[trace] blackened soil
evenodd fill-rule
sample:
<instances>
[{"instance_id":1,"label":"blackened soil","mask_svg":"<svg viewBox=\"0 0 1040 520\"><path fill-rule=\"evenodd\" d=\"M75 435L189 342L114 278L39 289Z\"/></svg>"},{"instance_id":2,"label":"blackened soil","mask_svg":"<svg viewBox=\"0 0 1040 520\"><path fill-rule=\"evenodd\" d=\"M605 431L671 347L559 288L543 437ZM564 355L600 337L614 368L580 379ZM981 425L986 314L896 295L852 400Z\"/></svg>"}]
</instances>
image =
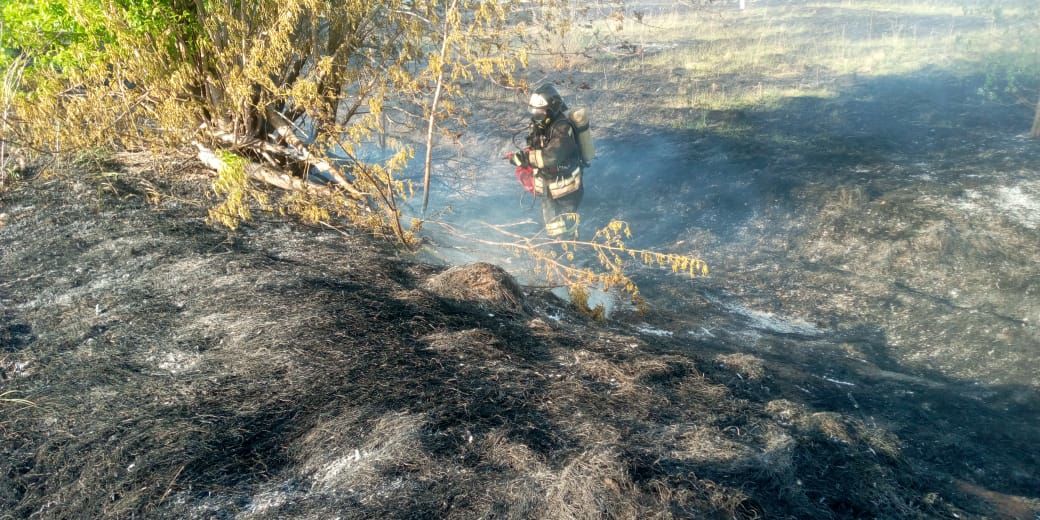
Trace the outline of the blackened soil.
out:
<instances>
[{"instance_id":1,"label":"blackened soil","mask_svg":"<svg viewBox=\"0 0 1040 520\"><path fill-rule=\"evenodd\" d=\"M591 323L546 294L527 292L522 310L510 311L435 294L424 288L438 269L407 261L357 234L305 228L276 220L255 222L231 236L204 223L205 182L197 177L165 182L138 167L101 175L87 169L29 181L2 195L3 226L0 230L0 395L0 516L46 518L506 517L510 518L627 517L806 518L1000 516L994 497L1028 508L1037 481L1030 457L994 459L981 443L1003 441L1013 450L1040 440L1024 419L982 432L968 421L997 421L1015 388L986 387L971 395L957 385L883 373L881 362L858 365L833 354L834 334L820 340L814 329L772 330L754 315L701 308L706 336L654 335L623 324ZM842 331L845 345L879 357L877 331ZM758 335L761 348L741 355L743 335ZM835 359L834 371L816 374L822 359ZM1031 397L1016 412L1036 412ZM780 349L800 351L800 357L779 356ZM855 376L856 387L833 383ZM146 202L157 191L164 194L154 206Z\"/></svg>"},{"instance_id":2,"label":"blackened soil","mask_svg":"<svg viewBox=\"0 0 1040 520\"><path fill-rule=\"evenodd\" d=\"M602 177L604 196L588 196L589 213L631 221L641 246L702 255L714 268L713 278L680 284L649 271L639 278L661 321L649 320L662 331L762 357L770 367L787 374L779 393L798 396L815 409L851 414L899 436L905 455L956 483L960 490L1000 505L1004 518L1032 518L1038 513L1040 413L1040 187L1035 176L1040 144L1023 135L1031 118L1028 109L985 101L976 93L984 78L954 76L937 70L850 83L836 99L800 98L775 109L716 115L720 121L739 122L690 131L648 128L619 138ZM609 190L631 185L648 186L646 194L619 205ZM641 163L636 176L623 165Z\"/></svg>"},{"instance_id":3,"label":"blackened soil","mask_svg":"<svg viewBox=\"0 0 1040 520\"><path fill-rule=\"evenodd\" d=\"M982 97L986 77L930 68L896 76L835 78L835 98L796 97L769 107L712 111L640 104L646 116L596 130L598 158L585 174L586 190L581 210L583 238L615 218L629 222L634 233L629 246L700 256L712 266L711 278L687 280L635 264L631 267L654 312L645 317L630 317L644 338L702 355L706 351L758 358L777 380L750 400L784 397L816 410L854 416L897 436L903 455L912 454L915 469L922 469L996 508L989 516L1034 519L1040 508L1040 462L1035 447L1040 439L1040 198L1040 141L1026 136L1034 108ZM512 178L505 175L498 186L487 180L481 190L488 202L460 203L453 225L477 229L479 222L511 223L537 217L537 211L517 205ZM549 78L600 115L636 98L596 90L597 74L577 72ZM676 79L666 72L639 79L642 92L674 91ZM509 256L497 251L482 251L474 257L506 263ZM741 85L753 77L713 77L720 85ZM540 230L534 222L527 229L532 236Z\"/></svg>"}]
</instances>

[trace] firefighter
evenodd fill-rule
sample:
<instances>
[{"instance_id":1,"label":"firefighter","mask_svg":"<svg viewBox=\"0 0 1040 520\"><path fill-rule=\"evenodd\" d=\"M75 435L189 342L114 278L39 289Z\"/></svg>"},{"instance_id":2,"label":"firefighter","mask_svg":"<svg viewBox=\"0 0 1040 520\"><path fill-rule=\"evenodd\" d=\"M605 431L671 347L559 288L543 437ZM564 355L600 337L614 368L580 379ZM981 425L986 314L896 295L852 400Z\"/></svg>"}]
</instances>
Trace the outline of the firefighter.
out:
<instances>
[{"instance_id":1,"label":"firefighter","mask_svg":"<svg viewBox=\"0 0 1040 520\"><path fill-rule=\"evenodd\" d=\"M531 116L530 132L527 138L527 148L512 154L508 159L519 168L533 168L533 192L542 198L542 212L547 234L551 237L577 238L578 208L583 196L582 173L582 157L575 133L575 128L566 115L567 107L557 90L550 84L543 84L530 96L529 109Z\"/></svg>"}]
</instances>

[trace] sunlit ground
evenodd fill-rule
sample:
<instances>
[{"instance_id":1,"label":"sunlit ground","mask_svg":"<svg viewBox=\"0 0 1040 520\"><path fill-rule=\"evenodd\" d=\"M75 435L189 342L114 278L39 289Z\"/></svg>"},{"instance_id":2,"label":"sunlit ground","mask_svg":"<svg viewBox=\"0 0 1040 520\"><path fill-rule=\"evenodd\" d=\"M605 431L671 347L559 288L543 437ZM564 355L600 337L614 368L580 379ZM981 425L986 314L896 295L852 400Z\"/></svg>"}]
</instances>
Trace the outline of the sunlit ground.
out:
<instances>
[{"instance_id":1,"label":"sunlit ground","mask_svg":"<svg viewBox=\"0 0 1040 520\"><path fill-rule=\"evenodd\" d=\"M600 156L589 171L582 225L585 237L616 217L632 224L634 246L703 257L712 266L711 290L732 293L735 303L820 323L833 320L841 328L863 323L886 332L893 355L913 366L971 378L1037 384L1030 345L1039 319L1033 296L1035 226L1028 214L1040 201L1028 164L1034 145L1026 137L1033 110L1002 91L1006 70L1035 59L1035 21L1010 2L998 19L992 11L964 9L958 2L769 2L751 2L744 12L733 2L702 7L631 5L624 19L593 20L541 49L570 53L538 55L526 73L530 82L551 81L559 85L570 105L590 108ZM523 198L507 164L495 162L510 145L506 136L479 134L459 152L477 161L476 178L462 195L440 197L453 212L443 217L469 238L497 236L485 223L507 226L525 236L541 232L537 202ZM451 263L481 259L507 266L526 283L545 283L518 257L470 242L442 256ZM675 279L655 289L662 309L680 304L706 285ZM522 101L502 97L483 115L488 127L522 119ZM1012 321L987 334L987 319L1011 315ZM999 337L999 355L989 355L993 335Z\"/></svg>"},{"instance_id":2,"label":"sunlit ground","mask_svg":"<svg viewBox=\"0 0 1040 520\"><path fill-rule=\"evenodd\" d=\"M598 114L600 123L614 124L636 119L682 127L701 126L708 122L701 112L731 109L768 109L789 98L805 96L828 97L837 95L848 84L865 78L908 74L933 68L964 75L984 73L995 56L1033 53L1028 35L1037 33L1037 22L1026 17L1022 2L1004 2L1001 19L996 20L991 9L966 8L958 2L835 1L811 2L754 1L742 12L733 1L702 7L648 8L642 13L636 5L624 19L595 20L577 27L565 38L552 40L556 51L589 51L584 55L547 56L540 64L548 69L573 70L598 76L597 101L612 109Z\"/></svg>"}]
</instances>

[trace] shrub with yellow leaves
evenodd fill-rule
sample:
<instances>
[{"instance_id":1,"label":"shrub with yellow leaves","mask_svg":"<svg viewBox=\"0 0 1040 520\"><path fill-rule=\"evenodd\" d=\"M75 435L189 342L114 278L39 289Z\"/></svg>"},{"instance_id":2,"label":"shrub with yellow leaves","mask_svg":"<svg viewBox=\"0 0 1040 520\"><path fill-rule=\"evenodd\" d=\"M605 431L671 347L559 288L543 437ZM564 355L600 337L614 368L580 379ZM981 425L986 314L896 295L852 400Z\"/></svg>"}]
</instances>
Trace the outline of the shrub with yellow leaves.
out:
<instances>
[{"instance_id":1,"label":"shrub with yellow leaves","mask_svg":"<svg viewBox=\"0 0 1040 520\"><path fill-rule=\"evenodd\" d=\"M329 180L334 189L286 199L284 212L312 219L343 214L356 224L406 243L409 234L401 224L400 199L410 196L413 188L399 177L416 153L402 137L426 126L427 172L434 134L466 126L465 89L483 77L513 88L522 83L511 76L516 67L527 63L524 35L529 28L521 13L558 4L557 0L436 0L336 1L328 0L184 1L41 0L37 2L6 2L0 8L0 69L8 79L24 69L24 81L3 83L18 92L3 98L3 113L14 112L20 124L3 128L27 147L51 155L98 147L120 150L171 150L193 144L213 162L209 165L216 173L213 189L223 199L210 213L210 221L234 228L250 216L250 202L270 203L259 195L267 183L286 190L311 191L314 173ZM376 161L369 152L377 143L384 148ZM41 35L40 26L56 28L52 36ZM255 176L257 163L270 171Z\"/></svg>"},{"instance_id":2,"label":"shrub with yellow leaves","mask_svg":"<svg viewBox=\"0 0 1040 520\"><path fill-rule=\"evenodd\" d=\"M588 308L588 289L594 287L605 290L618 289L628 294L638 306L643 304L638 285L634 282L629 273L633 263L650 267L658 267L691 277L704 277L711 274L707 263L693 256L628 247L625 241L633 236L630 225L626 221L612 220L605 226L596 231L590 240L536 237L524 236L508 230L501 226L487 225L511 241L474 239L480 243L509 249L530 259L549 284L569 287L572 303L581 310L594 317L604 311ZM578 265L578 255L583 252L593 254L598 266Z\"/></svg>"}]
</instances>

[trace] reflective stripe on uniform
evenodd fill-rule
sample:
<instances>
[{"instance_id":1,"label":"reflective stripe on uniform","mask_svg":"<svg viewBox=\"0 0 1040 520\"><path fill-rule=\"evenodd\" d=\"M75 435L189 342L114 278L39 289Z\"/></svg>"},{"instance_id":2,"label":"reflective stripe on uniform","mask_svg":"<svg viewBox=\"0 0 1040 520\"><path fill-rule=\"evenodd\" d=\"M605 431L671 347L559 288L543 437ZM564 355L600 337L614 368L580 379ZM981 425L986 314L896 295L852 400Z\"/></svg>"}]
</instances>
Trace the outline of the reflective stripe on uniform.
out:
<instances>
[{"instance_id":1,"label":"reflective stripe on uniform","mask_svg":"<svg viewBox=\"0 0 1040 520\"><path fill-rule=\"evenodd\" d=\"M554 238L563 235L571 234L576 238L577 236L579 217L577 213L562 213L545 224L546 231L549 236Z\"/></svg>"},{"instance_id":2,"label":"reflective stripe on uniform","mask_svg":"<svg viewBox=\"0 0 1040 520\"><path fill-rule=\"evenodd\" d=\"M536 168L545 168L544 161L542 155L542 150L531 150L528 155L529 162Z\"/></svg>"},{"instance_id":3,"label":"reflective stripe on uniform","mask_svg":"<svg viewBox=\"0 0 1040 520\"><path fill-rule=\"evenodd\" d=\"M568 177L560 177L548 183L550 195L553 199L557 199L575 192L582 186L582 172L579 166ZM539 195L543 194L545 182L541 175L535 175L534 182L535 193Z\"/></svg>"},{"instance_id":4,"label":"reflective stripe on uniform","mask_svg":"<svg viewBox=\"0 0 1040 520\"><path fill-rule=\"evenodd\" d=\"M545 227L547 234L551 237L557 237L566 233L567 229L566 223L563 218L558 217L547 223L546 223Z\"/></svg>"}]
</instances>

